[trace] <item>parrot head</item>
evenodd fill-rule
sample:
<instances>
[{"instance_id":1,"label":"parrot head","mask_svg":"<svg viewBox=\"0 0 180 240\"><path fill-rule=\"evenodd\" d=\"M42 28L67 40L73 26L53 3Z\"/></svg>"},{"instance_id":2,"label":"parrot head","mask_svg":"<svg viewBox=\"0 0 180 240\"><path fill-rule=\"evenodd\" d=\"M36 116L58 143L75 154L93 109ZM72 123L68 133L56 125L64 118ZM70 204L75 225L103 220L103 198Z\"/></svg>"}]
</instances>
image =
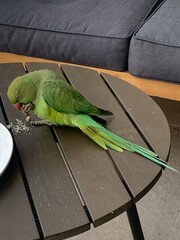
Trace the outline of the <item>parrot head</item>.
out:
<instances>
[{"instance_id":1,"label":"parrot head","mask_svg":"<svg viewBox=\"0 0 180 240\"><path fill-rule=\"evenodd\" d=\"M16 109L21 110L23 104L31 103L35 100L36 96L36 90L34 86L27 81L22 77L17 77L17 78L13 80L11 84L9 86L7 93L8 98L10 102L14 105Z\"/></svg>"}]
</instances>

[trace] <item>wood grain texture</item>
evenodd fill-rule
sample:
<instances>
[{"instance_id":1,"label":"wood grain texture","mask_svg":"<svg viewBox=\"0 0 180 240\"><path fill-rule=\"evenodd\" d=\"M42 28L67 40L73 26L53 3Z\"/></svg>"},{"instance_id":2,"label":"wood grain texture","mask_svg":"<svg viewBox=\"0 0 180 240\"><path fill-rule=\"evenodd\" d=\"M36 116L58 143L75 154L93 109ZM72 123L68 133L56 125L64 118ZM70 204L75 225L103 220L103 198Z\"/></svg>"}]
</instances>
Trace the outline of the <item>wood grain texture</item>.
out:
<instances>
[{"instance_id":1,"label":"wood grain texture","mask_svg":"<svg viewBox=\"0 0 180 240\"><path fill-rule=\"evenodd\" d=\"M9 165L6 170L3 174L0 179L0 235L0 239L11 239L18 240L22 239L26 240L33 239L39 239L39 234L35 222L32 212L30 204L24 185L20 170L18 164L18 158L16 155L15 146L14 148L13 154ZM1 110L2 106L1 104L0 113L0 122L6 126L6 123L2 112ZM0 86L3 82L3 74L0 66ZM19 74L23 72L23 69L19 70ZM3 88L0 87L0 94Z\"/></svg>"},{"instance_id":2,"label":"wood grain texture","mask_svg":"<svg viewBox=\"0 0 180 240\"><path fill-rule=\"evenodd\" d=\"M60 152L59 151L53 136L49 128L45 126L44 127L34 128L32 127L28 134L22 134L14 135L14 137L28 183L40 223L42 227L44 237L50 239L69 237L88 230L89 228L89 222L81 202L67 170ZM0 65L1 77L0 85L3 103L6 110L9 121L15 124L16 119L23 121L25 120L23 114L15 109L9 102L6 96L7 87L12 80L20 74L20 69L22 69L22 64L8 64L6 65Z\"/></svg>"},{"instance_id":3,"label":"wood grain texture","mask_svg":"<svg viewBox=\"0 0 180 240\"><path fill-rule=\"evenodd\" d=\"M78 188L89 213L95 227L111 219L127 209L131 199L125 188L114 169L108 154L93 142L78 129L67 127L55 127L54 129L63 153L73 175ZM81 71L76 67L69 68L73 71L78 74L86 81L89 73L88 69L80 69ZM27 67L32 71L37 70L44 67L40 64L34 64L32 67L30 62ZM86 88L82 88L89 91L89 82L86 82ZM96 71L92 71L94 74L99 76ZM70 82L73 79L66 76ZM78 77L75 79L81 84ZM83 70L85 75L82 75ZM96 97L97 100L97 94Z\"/></svg>"},{"instance_id":4,"label":"wood grain texture","mask_svg":"<svg viewBox=\"0 0 180 240\"><path fill-rule=\"evenodd\" d=\"M124 72L112 71L107 69L103 69L92 67L82 66L84 67L96 70L100 73L101 72L107 73L124 80L139 88L147 94L151 96L158 96L164 98L180 101L180 84L176 83L171 83L163 81L161 81L157 79L150 79L140 78L132 75L126 71ZM0 63L23 62L21 63L30 62L52 62L60 64L62 64L62 62L53 61L46 59L32 57L19 55L15 54L0 52ZM74 64L70 64L68 65L72 65L76 66Z\"/></svg>"}]
</instances>

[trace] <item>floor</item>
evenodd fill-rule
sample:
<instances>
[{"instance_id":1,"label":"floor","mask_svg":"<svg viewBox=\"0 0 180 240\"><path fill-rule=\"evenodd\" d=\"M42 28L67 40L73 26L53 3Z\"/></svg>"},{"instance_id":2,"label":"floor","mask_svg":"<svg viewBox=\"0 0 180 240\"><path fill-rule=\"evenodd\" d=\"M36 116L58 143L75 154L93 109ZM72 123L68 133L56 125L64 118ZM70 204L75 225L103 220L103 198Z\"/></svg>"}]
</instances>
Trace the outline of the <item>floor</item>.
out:
<instances>
[{"instance_id":1,"label":"floor","mask_svg":"<svg viewBox=\"0 0 180 240\"><path fill-rule=\"evenodd\" d=\"M180 175L169 170L165 170L162 175L160 179L147 195L137 203L137 207L139 213L144 234L146 240L180 240ZM90 231L69 239L70 240L133 240L126 213L124 213L107 223L97 228L92 228ZM161 108L164 112L166 116L169 123L170 127L172 142L171 150L170 154L169 161L172 165L180 171L180 102L154 97L153 98Z\"/></svg>"}]
</instances>

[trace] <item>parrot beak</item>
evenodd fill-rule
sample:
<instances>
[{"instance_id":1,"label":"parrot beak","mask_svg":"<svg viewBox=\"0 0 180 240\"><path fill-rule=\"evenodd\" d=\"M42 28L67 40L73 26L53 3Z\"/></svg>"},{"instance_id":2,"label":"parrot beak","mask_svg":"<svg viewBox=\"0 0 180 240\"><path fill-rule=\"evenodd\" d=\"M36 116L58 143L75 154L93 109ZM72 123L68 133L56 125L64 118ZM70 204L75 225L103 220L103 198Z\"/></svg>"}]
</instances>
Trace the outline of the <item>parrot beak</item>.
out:
<instances>
[{"instance_id":1,"label":"parrot beak","mask_svg":"<svg viewBox=\"0 0 180 240\"><path fill-rule=\"evenodd\" d=\"M22 106L22 104L21 103L12 104L14 105L14 106L17 110L21 110Z\"/></svg>"}]
</instances>

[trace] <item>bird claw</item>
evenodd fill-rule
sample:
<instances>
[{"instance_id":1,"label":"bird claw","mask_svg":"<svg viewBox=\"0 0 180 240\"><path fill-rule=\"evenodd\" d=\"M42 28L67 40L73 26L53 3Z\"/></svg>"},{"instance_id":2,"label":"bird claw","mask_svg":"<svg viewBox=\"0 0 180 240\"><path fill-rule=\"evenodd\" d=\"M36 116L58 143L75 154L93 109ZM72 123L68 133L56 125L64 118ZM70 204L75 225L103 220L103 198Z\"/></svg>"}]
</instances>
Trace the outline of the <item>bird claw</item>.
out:
<instances>
[{"instance_id":1,"label":"bird claw","mask_svg":"<svg viewBox=\"0 0 180 240\"><path fill-rule=\"evenodd\" d=\"M27 103L29 104L23 104L21 110L25 115L26 119L26 123L30 123L31 121L31 117L29 115L29 111L33 109L34 107L32 103Z\"/></svg>"},{"instance_id":2,"label":"bird claw","mask_svg":"<svg viewBox=\"0 0 180 240\"><path fill-rule=\"evenodd\" d=\"M27 115L30 110L34 109L34 105L31 103L26 103L28 104L23 104L21 110L21 111Z\"/></svg>"},{"instance_id":3,"label":"bird claw","mask_svg":"<svg viewBox=\"0 0 180 240\"><path fill-rule=\"evenodd\" d=\"M44 125L51 126L54 124L45 120L41 120L39 121L29 121L30 125L35 126L40 126Z\"/></svg>"}]
</instances>

